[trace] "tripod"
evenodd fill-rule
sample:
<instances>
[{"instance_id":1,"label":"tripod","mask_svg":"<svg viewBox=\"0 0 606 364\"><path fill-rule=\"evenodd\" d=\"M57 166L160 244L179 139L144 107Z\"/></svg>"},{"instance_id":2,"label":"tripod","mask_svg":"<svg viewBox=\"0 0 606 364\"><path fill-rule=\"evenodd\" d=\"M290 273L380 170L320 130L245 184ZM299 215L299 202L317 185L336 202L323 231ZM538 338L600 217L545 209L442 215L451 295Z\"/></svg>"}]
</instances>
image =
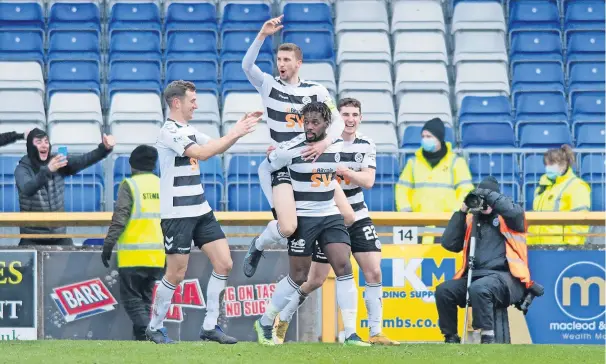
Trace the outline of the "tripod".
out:
<instances>
[{"instance_id":1,"label":"tripod","mask_svg":"<svg viewBox=\"0 0 606 364\"><path fill-rule=\"evenodd\" d=\"M466 299L465 314L464 325L464 329L462 339L462 344L465 344L467 336L468 314L468 309L470 302L470 298L469 289L472 282L472 273L474 266L477 228L479 225L478 221L479 215L478 217L479 211L472 211L472 228L470 236L469 249L467 260L468 267L467 278Z\"/></svg>"}]
</instances>

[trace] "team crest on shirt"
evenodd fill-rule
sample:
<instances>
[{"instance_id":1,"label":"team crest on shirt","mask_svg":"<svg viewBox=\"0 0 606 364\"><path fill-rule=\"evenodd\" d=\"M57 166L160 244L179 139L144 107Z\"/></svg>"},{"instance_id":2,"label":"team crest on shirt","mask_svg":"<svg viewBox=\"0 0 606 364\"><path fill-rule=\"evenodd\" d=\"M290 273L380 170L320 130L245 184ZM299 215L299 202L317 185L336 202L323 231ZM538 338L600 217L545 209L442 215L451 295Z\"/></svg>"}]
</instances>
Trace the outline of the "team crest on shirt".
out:
<instances>
[{"instance_id":1,"label":"team crest on shirt","mask_svg":"<svg viewBox=\"0 0 606 364\"><path fill-rule=\"evenodd\" d=\"M354 157L355 161L355 162L360 163L363 161L363 156L360 152L356 153Z\"/></svg>"},{"instance_id":2,"label":"team crest on shirt","mask_svg":"<svg viewBox=\"0 0 606 364\"><path fill-rule=\"evenodd\" d=\"M336 163L339 163L340 161L340 153L335 153L335 158L334 158Z\"/></svg>"},{"instance_id":3,"label":"team crest on shirt","mask_svg":"<svg viewBox=\"0 0 606 364\"><path fill-rule=\"evenodd\" d=\"M494 218L493 223L492 221L493 225L493 226L498 227L500 223L498 218Z\"/></svg>"},{"instance_id":4,"label":"team crest on shirt","mask_svg":"<svg viewBox=\"0 0 606 364\"><path fill-rule=\"evenodd\" d=\"M306 105L312 102L311 98L309 96L304 96L302 99L302 103Z\"/></svg>"},{"instance_id":5,"label":"team crest on shirt","mask_svg":"<svg viewBox=\"0 0 606 364\"><path fill-rule=\"evenodd\" d=\"M380 240L376 239L378 240L375 240L375 245L377 249L381 249L381 244Z\"/></svg>"}]
</instances>

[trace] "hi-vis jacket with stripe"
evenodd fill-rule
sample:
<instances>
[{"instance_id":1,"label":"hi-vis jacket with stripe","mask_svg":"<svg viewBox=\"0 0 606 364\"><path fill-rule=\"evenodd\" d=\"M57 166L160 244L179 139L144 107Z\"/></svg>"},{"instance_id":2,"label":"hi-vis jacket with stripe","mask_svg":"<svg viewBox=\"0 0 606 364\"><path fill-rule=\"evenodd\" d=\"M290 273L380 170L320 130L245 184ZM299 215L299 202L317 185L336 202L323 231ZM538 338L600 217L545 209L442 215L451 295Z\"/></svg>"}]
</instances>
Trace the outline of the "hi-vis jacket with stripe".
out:
<instances>
[{"instance_id":1,"label":"hi-vis jacket with stripe","mask_svg":"<svg viewBox=\"0 0 606 364\"><path fill-rule=\"evenodd\" d=\"M575 175L570 167L567 172L554 180L550 180L546 175L542 176L539 182L539 186L535 190L533 204L533 211L589 211L591 202L591 193L589 185ZM555 225L537 226L534 225L529 227L529 233L533 234L528 239L528 244L569 244L580 245L584 244L586 237L581 235L574 236L570 235L564 236L550 235L553 234L570 234L587 233L589 230L589 226L559 226Z\"/></svg>"}]
</instances>

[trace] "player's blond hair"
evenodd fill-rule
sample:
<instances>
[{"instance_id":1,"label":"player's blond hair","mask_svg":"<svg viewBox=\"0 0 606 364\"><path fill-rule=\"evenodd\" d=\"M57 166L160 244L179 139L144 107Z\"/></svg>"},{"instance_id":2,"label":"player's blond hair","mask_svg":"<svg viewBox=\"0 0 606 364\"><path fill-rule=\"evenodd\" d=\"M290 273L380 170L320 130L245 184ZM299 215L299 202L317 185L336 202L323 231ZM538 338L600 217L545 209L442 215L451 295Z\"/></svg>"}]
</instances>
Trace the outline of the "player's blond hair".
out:
<instances>
[{"instance_id":1,"label":"player's blond hair","mask_svg":"<svg viewBox=\"0 0 606 364\"><path fill-rule=\"evenodd\" d=\"M182 99L186 94L187 91L195 92L196 90L195 84L191 82L182 80L173 81L167 85L164 91L164 97L165 101L169 107L172 107L172 101L176 98Z\"/></svg>"}]
</instances>

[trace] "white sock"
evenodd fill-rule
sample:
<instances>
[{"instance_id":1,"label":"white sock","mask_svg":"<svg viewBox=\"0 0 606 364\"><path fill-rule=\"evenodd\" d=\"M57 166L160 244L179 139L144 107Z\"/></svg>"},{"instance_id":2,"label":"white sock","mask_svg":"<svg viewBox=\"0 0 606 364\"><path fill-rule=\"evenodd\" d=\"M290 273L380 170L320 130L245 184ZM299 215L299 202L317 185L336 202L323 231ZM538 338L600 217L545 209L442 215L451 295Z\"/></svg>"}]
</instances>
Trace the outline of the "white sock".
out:
<instances>
[{"instance_id":1,"label":"white sock","mask_svg":"<svg viewBox=\"0 0 606 364\"><path fill-rule=\"evenodd\" d=\"M290 300L290 296L300 287L288 276L279 281L273 294L270 304L266 307L266 311L261 318L260 323L265 326L273 325L275 318L287 305Z\"/></svg>"},{"instance_id":2,"label":"white sock","mask_svg":"<svg viewBox=\"0 0 606 364\"><path fill-rule=\"evenodd\" d=\"M275 243L280 243L281 239L286 238L280 231L279 225L277 220L273 220L268 223L266 228L259 237L256 241L255 245L257 250L261 250L262 251L268 246Z\"/></svg>"},{"instance_id":3,"label":"white sock","mask_svg":"<svg viewBox=\"0 0 606 364\"><path fill-rule=\"evenodd\" d=\"M287 305L280 313L280 320L290 322L294 314L298 309L305 301L308 297L307 293L306 295L300 288L290 296L290 300Z\"/></svg>"},{"instance_id":4,"label":"white sock","mask_svg":"<svg viewBox=\"0 0 606 364\"><path fill-rule=\"evenodd\" d=\"M220 308L220 304L219 300L221 292L225 289L228 276L218 274L213 271L209 279L207 289L207 300L206 305L207 305L205 318L203 324L203 330L213 330L217 324Z\"/></svg>"},{"instance_id":5,"label":"white sock","mask_svg":"<svg viewBox=\"0 0 606 364\"><path fill-rule=\"evenodd\" d=\"M481 330L481 335L483 335L494 336L494 330Z\"/></svg>"},{"instance_id":6,"label":"white sock","mask_svg":"<svg viewBox=\"0 0 606 364\"><path fill-rule=\"evenodd\" d=\"M175 291L176 286L167 281L164 276L157 288L155 302L152 308L152 315L149 326L151 330L157 330L163 328L163 322L170 307L173 295Z\"/></svg>"},{"instance_id":7,"label":"white sock","mask_svg":"<svg viewBox=\"0 0 606 364\"><path fill-rule=\"evenodd\" d=\"M356 332L357 300L357 289L352 274L336 277L336 288L337 302L342 314L342 316L346 339Z\"/></svg>"},{"instance_id":8,"label":"white sock","mask_svg":"<svg viewBox=\"0 0 606 364\"><path fill-rule=\"evenodd\" d=\"M368 319L370 330L370 335L373 336L380 334L382 330L382 283L367 283L365 289L365 302L368 314Z\"/></svg>"}]
</instances>

